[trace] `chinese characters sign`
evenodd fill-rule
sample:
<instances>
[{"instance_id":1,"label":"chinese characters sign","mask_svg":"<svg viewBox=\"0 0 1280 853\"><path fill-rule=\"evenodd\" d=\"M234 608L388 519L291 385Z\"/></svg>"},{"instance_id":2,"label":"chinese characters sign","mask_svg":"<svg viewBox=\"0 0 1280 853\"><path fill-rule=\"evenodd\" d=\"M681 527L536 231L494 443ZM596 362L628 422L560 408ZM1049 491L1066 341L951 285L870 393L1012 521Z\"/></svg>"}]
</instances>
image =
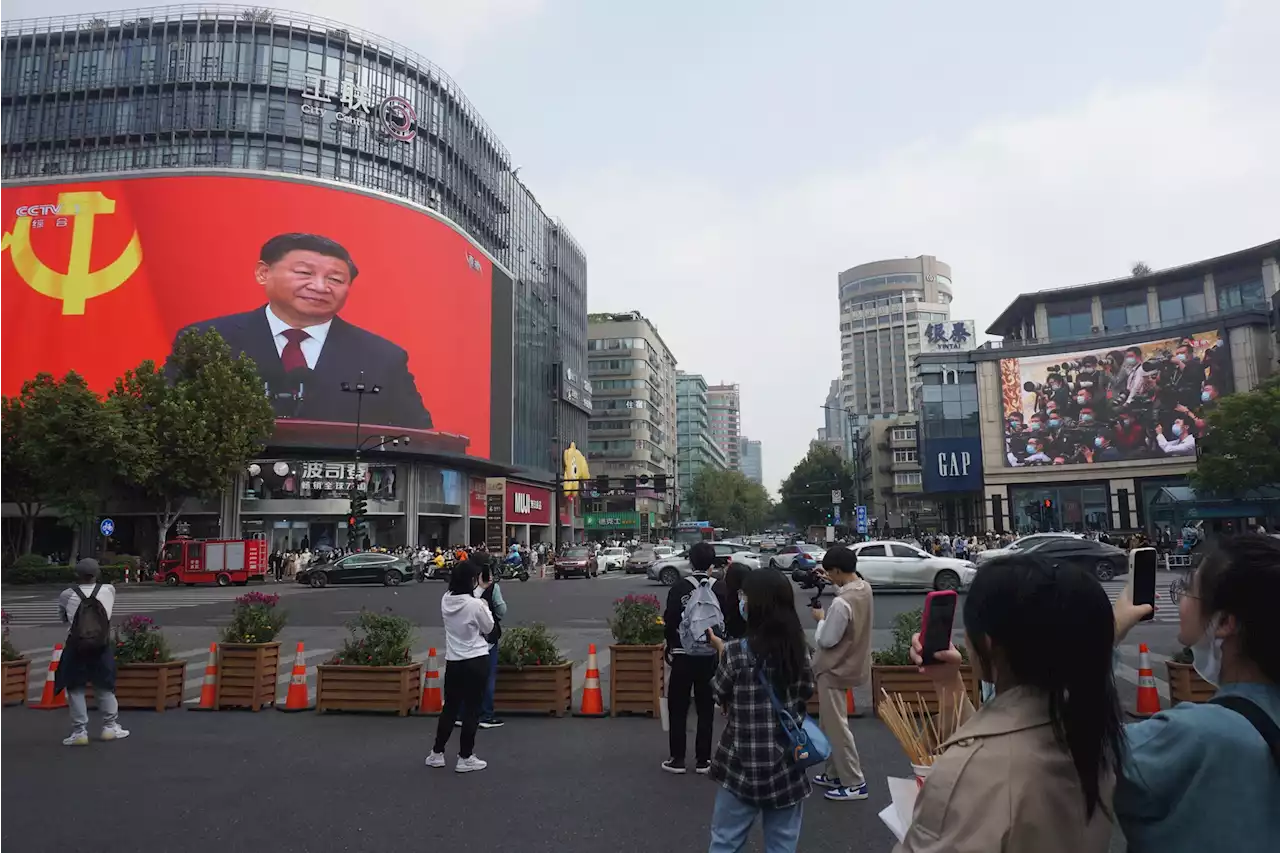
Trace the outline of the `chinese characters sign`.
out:
<instances>
[{"instance_id":1,"label":"chinese characters sign","mask_svg":"<svg viewBox=\"0 0 1280 853\"><path fill-rule=\"evenodd\" d=\"M401 142L411 142L416 136L417 112L408 100L398 95L379 99L367 87L363 87L350 80L339 80L310 72L305 79L302 112L308 116L322 117L337 103L334 120L347 124L358 124L364 122L379 125L384 132Z\"/></svg>"},{"instance_id":2,"label":"chinese characters sign","mask_svg":"<svg viewBox=\"0 0 1280 853\"><path fill-rule=\"evenodd\" d=\"M924 322L920 323L920 348L922 353L973 350L977 345L974 320L963 320L962 321Z\"/></svg>"}]
</instances>

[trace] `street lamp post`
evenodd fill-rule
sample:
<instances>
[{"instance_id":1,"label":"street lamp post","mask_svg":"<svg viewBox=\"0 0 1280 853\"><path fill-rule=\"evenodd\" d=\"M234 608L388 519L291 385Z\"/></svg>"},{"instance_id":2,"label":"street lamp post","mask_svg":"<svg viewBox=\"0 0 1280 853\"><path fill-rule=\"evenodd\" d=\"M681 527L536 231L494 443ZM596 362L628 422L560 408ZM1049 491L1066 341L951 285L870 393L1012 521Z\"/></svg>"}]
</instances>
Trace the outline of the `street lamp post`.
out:
<instances>
[{"instance_id":1,"label":"street lamp post","mask_svg":"<svg viewBox=\"0 0 1280 853\"><path fill-rule=\"evenodd\" d=\"M402 443L408 445L411 438L407 435L399 435L388 438L380 436L370 436L362 441L360 437L363 396L382 392L379 384L365 384L363 371L355 384L344 382L339 386L342 392L356 394L357 400L354 446L354 469L348 497L353 500L356 496L360 475L360 463L361 453L370 450L374 450L388 445L397 446Z\"/></svg>"},{"instance_id":2,"label":"street lamp post","mask_svg":"<svg viewBox=\"0 0 1280 853\"><path fill-rule=\"evenodd\" d=\"M861 437L857 414L851 410L840 407L821 405L821 409L840 412L846 416L848 422L846 430L849 435L850 444L849 444L854 470L855 505L863 504L861 474Z\"/></svg>"}]
</instances>

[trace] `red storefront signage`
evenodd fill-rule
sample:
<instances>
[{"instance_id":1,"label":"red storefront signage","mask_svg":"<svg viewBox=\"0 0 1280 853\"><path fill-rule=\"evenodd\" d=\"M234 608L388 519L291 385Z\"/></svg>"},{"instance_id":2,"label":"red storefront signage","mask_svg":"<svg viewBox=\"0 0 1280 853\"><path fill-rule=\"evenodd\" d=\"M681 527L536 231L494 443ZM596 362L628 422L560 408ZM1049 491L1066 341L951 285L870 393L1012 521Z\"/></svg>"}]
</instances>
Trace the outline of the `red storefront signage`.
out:
<instances>
[{"instance_id":1,"label":"red storefront signage","mask_svg":"<svg viewBox=\"0 0 1280 853\"><path fill-rule=\"evenodd\" d=\"M486 513L486 481L483 477L478 479L472 478L469 484L469 513L472 518L483 518Z\"/></svg>"},{"instance_id":2,"label":"red storefront signage","mask_svg":"<svg viewBox=\"0 0 1280 853\"><path fill-rule=\"evenodd\" d=\"M507 480L506 485L506 523L511 524L524 524L547 525L551 524L551 492L547 489Z\"/></svg>"}]
</instances>

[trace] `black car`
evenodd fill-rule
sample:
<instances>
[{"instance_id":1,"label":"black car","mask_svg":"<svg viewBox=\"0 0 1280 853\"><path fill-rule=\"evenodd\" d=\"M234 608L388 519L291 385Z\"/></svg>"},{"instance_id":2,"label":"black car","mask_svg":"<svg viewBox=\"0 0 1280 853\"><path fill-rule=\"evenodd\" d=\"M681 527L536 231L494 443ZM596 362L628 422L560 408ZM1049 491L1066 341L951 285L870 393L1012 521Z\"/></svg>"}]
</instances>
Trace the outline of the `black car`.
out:
<instances>
[{"instance_id":1,"label":"black car","mask_svg":"<svg viewBox=\"0 0 1280 853\"><path fill-rule=\"evenodd\" d=\"M1046 537L1018 551L1021 553L1031 553L1043 558L1055 565L1076 565L1095 575L1101 581L1108 581L1129 571L1126 551L1111 545L1089 539L1069 537Z\"/></svg>"},{"instance_id":2,"label":"black car","mask_svg":"<svg viewBox=\"0 0 1280 853\"><path fill-rule=\"evenodd\" d=\"M415 571L407 558L385 553L370 552L352 554L331 562L314 563L297 573L296 582L316 588L322 588L331 584L354 583L380 583L391 586L415 579Z\"/></svg>"}]
</instances>

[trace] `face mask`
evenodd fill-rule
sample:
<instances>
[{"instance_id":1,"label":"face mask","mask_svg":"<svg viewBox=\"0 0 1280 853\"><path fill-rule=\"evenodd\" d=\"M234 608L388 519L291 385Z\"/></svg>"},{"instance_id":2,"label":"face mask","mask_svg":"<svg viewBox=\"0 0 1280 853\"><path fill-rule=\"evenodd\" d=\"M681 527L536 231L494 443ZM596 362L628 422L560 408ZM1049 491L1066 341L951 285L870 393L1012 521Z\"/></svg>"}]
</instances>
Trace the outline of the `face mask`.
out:
<instances>
[{"instance_id":1,"label":"face mask","mask_svg":"<svg viewBox=\"0 0 1280 853\"><path fill-rule=\"evenodd\" d=\"M1175 423L1172 427L1172 432L1174 436L1181 436L1182 432L1182 428L1180 424Z\"/></svg>"},{"instance_id":2,"label":"face mask","mask_svg":"<svg viewBox=\"0 0 1280 853\"><path fill-rule=\"evenodd\" d=\"M1026 446L1026 453L1034 455L1037 451L1036 445L1029 443Z\"/></svg>"},{"instance_id":3,"label":"face mask","mask_svg":"<svg viewBox=\"0 0 1280 853\"><path fill-rule=\"evenodd\" d=\"M1192 648L1194 669L1203 678L1217 688L1221 672L1223 639L1215 636L1218 625L1217 617L1210 620L1204 635Z\"/></svg>"},{"instance_id":4,"label":"face mask","mask_svg":"<svg viewBox=\"0 0 1280 853\"><path fill-rule=\"evenodd\" d=\"M746 621L747 617L747 604L745 599L739 598L738 607L739 612L743 620Z\"/></svg>"},{"instance_id":5,"label":"face mask","mask_svg":"<svg viewBox=\"0 0 1280 853\"><path fill-rule=\"evenodd\" d=\"M1049 426L1052 428L1057 428L1061 426L1061 419L1051 419L1049 422Z\"/></svg>"},{"instance_id":6,"label":"face mask","mask_svg":"<svg viewBox=\"0 0 1280 853\"><path fill-rule=\"evenodd\" d=\"M1187 354L1176 354L1175 359L1180 363L1185 363L1187 360Z\"/></svg>"},{"instance_id":7,"label":"face mask","mask_svg":"<svg viewBox=\"0 0 1280 853\"><path fill-rule=\"evenodd\" d=\"M994 683L986 681L980 681L980 698L981 704L985 704L994 698L996 694L996 688Z\"/></svg>"},{"instance_id":8,"label":"face mask","mask_svg":"<svg viewBox=\"0 0 1280 853\"><path fill-rule=\"evenodd\" d=\"M1019 431L1022 426L1021 422L1010 422L1009 426L1012 431Z\"/></svg>"},{"instance_id":9,"label":"face mask","mask_svg":"<svg viewBox=\"0 0 1280 853\"><path fill-rule=\"evenodd\" d=\"M1081 423L1091 423L1093 420L1093 416L1088 414L1082 414L1080 418Z\"/></svg>"},{"instance_id":10,"label":"face mask","mask_svg":"<svg viewBox=\"0 0 1280 853\"><path fill-rule=\"evenodd\" d=\"M1087 397L1083 396L1076 396L1076 402L1080 405L1084 405L1087 401Z\"/></svg>"},{"instance_id":11,"label":"face mask","mask_svg":"<svg viewBox=\"0 0 1280 853\"><path fill-rule=\"evenodd\" d=\"M1203 391L1201 395L1201 400L1206 403L1210 402L1212 398L1211 392L1207 391Z\"/></svg>"},{"instance_id":12,"label":"face mask","mask_svg":"<svg viewBox=\"0 0 1280 853\"><path fill-rule=\"evenodd\" d=\"M1104 444L1104 441L1102 437L1097 437L1094 441L1095 447L1102 448Z\"/></svg>"},{"instance_id":13,"label":"face mask","mask_svg":"<svg viewBox=\"0 0 1280 853\"><path fill-rule=\"evenodd\" d=\"M1131 367L1136 364L1136 358L1132 357L1126 357L1124 360L1124 364Z\"/></svg>"},{"instance_id":14,"label":"face mask","mask_svg":"<svg viewBox=\"0 0 1280 853\"><path fill-rule=\"evenodd\" d=\"M1030 426L1031 431L1036 432L1040 431L1042 426L1041 422L1032 422Z\"/></svg>"}]
</instances>

